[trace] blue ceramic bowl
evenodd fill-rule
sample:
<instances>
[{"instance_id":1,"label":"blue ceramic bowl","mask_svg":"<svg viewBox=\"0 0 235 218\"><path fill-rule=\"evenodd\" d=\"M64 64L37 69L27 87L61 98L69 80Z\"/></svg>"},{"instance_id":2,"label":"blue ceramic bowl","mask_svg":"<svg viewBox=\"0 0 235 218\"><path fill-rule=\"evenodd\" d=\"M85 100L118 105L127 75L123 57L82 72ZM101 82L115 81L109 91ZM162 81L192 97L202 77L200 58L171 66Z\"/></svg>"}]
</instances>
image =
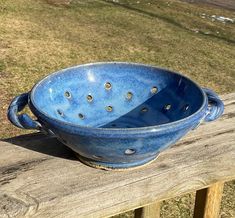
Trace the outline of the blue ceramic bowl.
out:
<instances>
[{"instance_id":1,"label":"blue ceramic bowl","mask_svg":"<svg viewBox=\"0 0 235 218\"><path fill-rule=\"evenodd\" d=\"M222 115L224 107L222 102L216 94L208 89L202 89L194 82L182 75L168 70L141 64L108 62L110 63L96 63L77 66L59 71L48 76L36 84L29 93L25 93L13 99L8 110L8 118L16 126L26 129L38 129L54 136L77 153L81 161L89 165L106 169L124 169L142 165L156 158L160 152L173 144L189 131L195 128L203 121L213 121ZM18 114L27 104L38 120L33 120L26 114Z\"/></svg>"}]
</instances>

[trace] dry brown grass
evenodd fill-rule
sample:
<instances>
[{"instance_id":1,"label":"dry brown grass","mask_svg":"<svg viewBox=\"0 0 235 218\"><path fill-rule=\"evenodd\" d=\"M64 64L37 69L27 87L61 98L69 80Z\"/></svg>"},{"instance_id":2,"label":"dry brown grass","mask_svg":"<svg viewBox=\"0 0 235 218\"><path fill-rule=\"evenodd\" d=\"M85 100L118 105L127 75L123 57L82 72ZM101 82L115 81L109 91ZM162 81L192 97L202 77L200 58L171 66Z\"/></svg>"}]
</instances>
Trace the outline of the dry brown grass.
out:
<instances>
[{"instance_id":1,"label":"dry brown grass","mask_svg":"<svg viewBox=\"0 0 235 218\"><path fill-rule=\"evenodd\" d=\"M224 24L217 21L213 22L208 17L214 14L234 18L234 11L184 3L175 0L163 1L144 0L134 1L121 0L115 3L111 1L45 0L0 0L0 7L0 117L1 121L0 138L26 133L14 127L6 120L6 112L10 99L17 94L30 90L34 83L46 75L59 69L83 63L99 61L128 61L145 63L157 65L179 71L196 81L202 86L209 87L220 93L235 91L235 31L234 24L229 23ZM190 217L192 214L193 202L192 194L166 202L162 206L162 217ZM222 208L222 217L234 217L235 205L234 182L226 184L225 195ZM208 14L206 18L201 17L202 13Z\"/></svg>"}]
</instances>

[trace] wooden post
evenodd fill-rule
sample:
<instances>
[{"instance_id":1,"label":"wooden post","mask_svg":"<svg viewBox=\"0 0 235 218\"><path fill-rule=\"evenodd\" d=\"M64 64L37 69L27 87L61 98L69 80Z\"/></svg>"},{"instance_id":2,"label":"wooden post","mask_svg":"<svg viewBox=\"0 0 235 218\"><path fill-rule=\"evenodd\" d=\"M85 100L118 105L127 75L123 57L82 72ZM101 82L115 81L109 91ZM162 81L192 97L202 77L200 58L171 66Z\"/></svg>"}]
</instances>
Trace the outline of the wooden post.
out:
<instances>
[{"instance_id":1,"label":"wooden post","mask_svg":"<svg viewBox=\"0 0 235 218\"><path fill-rule=\"evenodd\" d=\"M160 202L156 202L151 204L144 206L146 207L139 208L135 210L135 218L160 218L160 210L161 204Z\"/></svg>"},{"instance_id":2,"label":"wooden post","mask_svg":"<svg viewBox=\"0 0 235 218\"><path fill-rule=\"evenodd\" d=\"M201 190L199 190L196 192L196 196L194 212L194 218L219 218L220 211L220 207L222 196L224 183L222 182L218 182L209 187Z\"/></svg>"}]
</instances>

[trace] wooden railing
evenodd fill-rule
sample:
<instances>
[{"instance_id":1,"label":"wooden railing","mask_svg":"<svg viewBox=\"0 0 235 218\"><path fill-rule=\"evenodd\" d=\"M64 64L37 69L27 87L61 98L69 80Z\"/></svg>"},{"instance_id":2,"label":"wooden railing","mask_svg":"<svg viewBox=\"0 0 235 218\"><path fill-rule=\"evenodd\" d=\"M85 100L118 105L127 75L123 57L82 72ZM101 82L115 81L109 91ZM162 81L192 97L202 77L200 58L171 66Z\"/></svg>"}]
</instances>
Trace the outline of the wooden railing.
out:
<instances>
[{"instance_id":1,"label":"wooden railing","mask_svg":"<svg viewBox=\"0 0 235 218\"><path fill-rule=\"evenodd\" d=\"M214 218L218 217L223 186L223 181L235 179L235 93L221 96L225 103L225 114L215 122L205 123L185 137L171 148L163 152L156 161L142 168L120 172L104 171L91 168L79 162L70 150L56 140L40 134L34 134L13 138L0 142L0 217L95 217L107 217L130 210L138 208L135 213L135 217L150 218L160 216L160 201L197 190L194 217L209 217Z\"/></svg>"}]
</instances>

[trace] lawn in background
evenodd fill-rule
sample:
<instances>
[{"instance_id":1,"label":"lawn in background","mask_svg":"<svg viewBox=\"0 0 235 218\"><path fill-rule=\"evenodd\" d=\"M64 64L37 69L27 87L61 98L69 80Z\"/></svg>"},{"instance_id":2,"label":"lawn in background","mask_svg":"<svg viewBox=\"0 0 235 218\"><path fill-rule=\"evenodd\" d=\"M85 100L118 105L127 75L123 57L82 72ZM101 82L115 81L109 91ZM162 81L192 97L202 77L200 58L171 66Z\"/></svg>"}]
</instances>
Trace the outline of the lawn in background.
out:
<instances>
[{"instance_id":1,"label":"lawn in background","mask_svg":"<svg viewBox=\"0 0 235 218\"><path fill-rule=\"evenodd\" d=\"M235 11L201 4L191 4L174 0L165 1L141 0L134 1L120 0L107 1L51 0L0 0L0 116L1 123L0 138L4 138L26 133L26 131L15 128L7 121L6 110L11 99L18 94L29 91L34 84L49 73L71 66L84 63L102 61L120 61L137 62L156 65L178 71L194 80L201 86L210 88L221 94L235 91L235 23L213 20L213 15L235 18ZM162 206L162 217L188 217L192 216L194 193L165 202ZM226 184L222 207L222 218L235 216L235 200L234 181Z\"/></svg>"}]
</instances>

